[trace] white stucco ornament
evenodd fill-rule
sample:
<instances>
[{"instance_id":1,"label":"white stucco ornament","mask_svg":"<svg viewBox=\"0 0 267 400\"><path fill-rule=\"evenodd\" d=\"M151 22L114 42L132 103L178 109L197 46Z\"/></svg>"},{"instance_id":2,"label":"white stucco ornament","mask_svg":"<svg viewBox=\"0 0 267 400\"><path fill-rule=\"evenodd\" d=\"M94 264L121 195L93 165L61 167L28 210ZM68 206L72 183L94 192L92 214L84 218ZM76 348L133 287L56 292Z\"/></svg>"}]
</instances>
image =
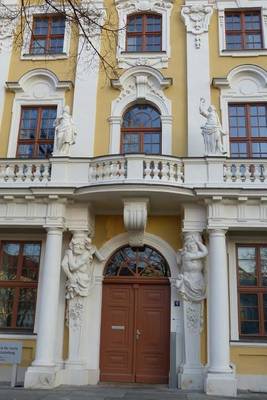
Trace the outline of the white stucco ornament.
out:
<instances>
[{"instance_id":1,"label":"white stucco ornament","mask_svg":"<svg viewBox=\"0 0 267 400\"><path fill-rule=\"evenodd\" d=\"M198 50L201 45L201 40L200 35L204 33L204 32L208 32L208 28L211 16L213 12L213 7L209 5L199 4L195 4L191 5L187 5L182 8L181 14L186 26L188 32L190 32L195 35L195 46Z\"/></svg>"},{"instance_id":2,"label":"white stucco ornament","mask_svg":"<svg viewBox=\"0 0 267 400\"><path fill-rule=\"evenodd\" d=\"M190 233L185 234L183 249L179 250L177 254L177 263L181 273L178 276L176 282L176 286L181 297L185 300L191 302L201 302L206 296L206 285L203 274L203 259L207 256L208 252L206 246L202 243L200 234L197 232Z\"/></svg>"},{"instance_id":3,"label":"white stucco ornament","mask_svg":"<svg viewBox=\"0 0 267 400\"><path fill-rule=\"evenodd\" d=\"M69 107L65 106L63 110L62 115L58 118L56 120L54 124L55 128L56 148L54 155L58 155L69 156L71 147L75 143L75 139L77 135L76 128L72 120L70 113Z\"/></svg>"},{"instance_id":4,"label":"white stucco ornament","mask_svg":"<svg viewBox=\"0 0 267 400\"><path fill-rule=\"evenodd\" d=\"M205 155L212 155L221 156L225 155L226 151L224 149L223 137L227 135L225 131L223 130L218 114L217 114L215 106L211 105L207 108L205 106L205 99L201 98L200 103L199 110L200 114L206 118L206 123L201 127L202 131L202 135L204 140L205 150Z\"/></svg>"},{"instance_id":5,"label":"white stucco ornament","mask_svg":"<svg viewBox=\"0 0 267 400\"><path fill-rule=\"evenodd\" d=\"M67 277L66 288L66 299L72 299L77 296L84 297L88 296L93 283L93 270L92 266L94 255L99 261L103 261L103 258L94 245L91 244L91 239L87 237L86 232L75 232L62 261L62 267Z\"/></svg>"}]
</instances>

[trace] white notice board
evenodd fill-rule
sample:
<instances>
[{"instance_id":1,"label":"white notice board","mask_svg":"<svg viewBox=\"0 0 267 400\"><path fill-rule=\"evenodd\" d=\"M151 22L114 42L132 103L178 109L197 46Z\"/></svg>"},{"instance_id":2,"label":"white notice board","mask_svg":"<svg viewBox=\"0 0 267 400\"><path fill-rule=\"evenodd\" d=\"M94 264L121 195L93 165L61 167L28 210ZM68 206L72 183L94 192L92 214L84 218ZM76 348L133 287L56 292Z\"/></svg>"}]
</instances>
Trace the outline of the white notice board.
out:
<instances>
[{"instance_id":1,"label":"white notice board","mask_svg":"<svg viewBox=\"0 0 267 400\"><path fill-rule=\"evenodd\" d=\"M1 342L0 340L0 364L19 364L21 361L22 347L22 343L20 342Z\"/></svg>"}]
</instances>

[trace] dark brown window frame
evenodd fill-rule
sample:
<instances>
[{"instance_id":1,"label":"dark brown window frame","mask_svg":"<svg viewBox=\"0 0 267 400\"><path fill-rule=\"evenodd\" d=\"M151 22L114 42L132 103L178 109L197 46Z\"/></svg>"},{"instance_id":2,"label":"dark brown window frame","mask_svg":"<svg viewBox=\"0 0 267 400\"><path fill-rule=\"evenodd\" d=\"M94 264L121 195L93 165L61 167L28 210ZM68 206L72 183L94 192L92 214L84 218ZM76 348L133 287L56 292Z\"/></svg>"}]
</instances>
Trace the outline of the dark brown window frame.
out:
<instances>
[{"instance_id":1,"label":"dark brown window frame","mask_svg":"<svg viewBox=\"0 0 267 400\"><path fill-rule=\"evenodd\" d=\"M142 16L142 32L128 32L127 28L126 29L126 44L125 46L126 52L131 53L140 53L138 52L153 53L162 52L162 15L159 13L136 13L132 14L127 15L127 27L129 22L131 18L138 16ZM160 20L160 31L155 32L151 31L146 31L146 21L148 16L155 16L159 18ZM160 37L160 50L147 50L146 47L146 38L149 36L154 36ZM138 50L129 50L128 47L128 38L131 37L135 37L138 36L142 38L142 42L141 43L142 49L137 51Z\"/></svg>"},{"instance_id":2,"label":"dark brown window frame","mask_svg":"<svg viewBox=\"0 0 267 400\"><path fill-rule=\"evenodd\" d=\"M232 106L243 106L245 107L245 111L246 127L245 125L247 135L242 137L231 137L229 131L229 138L230 144L233 143L242 143L246 142L247 146L247 157L244 158L253 158L251 148L251 144L254 143L267 143L267 137L258 137L252 136L251 132L251 128L250 119L251 115L248 111L251 106L264 106L266 109L266 115L267 113L267 102L246 102L230 103L229 101L228 106L228 117L229 129L230 127L230 116L229 107Z\"/></svg>"},{"instance_id":3,"label":"dark brown window frame","mask_svg":"<svg viewBox=\"0 0 267 400\"><path fill-rule=\"evenodd\" d=\"M144 135L149 132L153 133L157 132L160 133L160 142L159 144L160 148L160 152L158 153L146 153L149 154L162 154L162 122L160 128L127 128L121 127L120 150L121 154L124 154L123 145L124 147L124 136L127 134L136 133L134 134L138 133L140 137L140 146L141 148L138 154L140 153L140 154L144 153ZM126 109L123 116L132 108L139 105L138 103ZM158 112L157 108L150 104L146 104L149 106L155 109L159 114L161 116L159 110ZM128 153L126 154L130 154L132 153Z\"/></svg>"},{"instance_id":4,"label":"dark brown window frame","mask_svg":"<svg viewBox=\"0 0 267 400\"><path fill-rule=\"evenodd\" d=\"M264 50L263 45L263 32L261 14L261 9L257 8L247 8L243 9L225 9L224 14L225 12L225 22L227 14L236 14L241 16L241 29L239 30L228 30L226 27L226 21L225 24L225 50L233 52L237 51L257 51ZM245 13L254 13L259 15L260 17L260 29L256 30L246 30L245 25ZM247 33L258 34L260 33L261 41L261 47L259 48L250 48L246 47L246 45L245 38ZM242 46L241 47L237 49L227 48L227 35L234 36L239 33L241 36L241 42Z\"/></svg>"},{"instance_id":5,"label":"dark brown window frame","mask_svg":"<svg viewBox=\"0 0 267 400\"><path fill-rule=\"evenodd\" d=\"M58 18L64 20L66 19L60 15L56 14L46 14L44 15L34 15L33 18L33 23L31 36L30 47L30 54L38 56L39 55L59 54L63 54L64 43L65 33L65 29L63 34L51 34L53 18L57 17ZM38 18L38 20L43 19L47 19L48 21L48 33L45 35L38 34L34 34L34 30L36 21ZM63 39L63 44L62 51L60 52L53 52L49 51L50 47L50 43L51 39ZM41 53L35 53L33 50L33 41L35 40L45 40L45 47L43 52Z\"/></svg>"},{"instance_id":6,"label":"dark brown window frame","mask_svg":"<svg viewBox=\"0 0 267 400\"><path fill-rule=\"evenodd\" d=\"M57 105L28 105L26 106L22 106L21 108L20 119L18 137L17 141L17 145L16 158L20 158L18 151L20 145L26 144L29 145L33 144L34 148L33 155L34 153L33 158L41 158L37 155L38 153L38 146L41 144L49 144L53 145L54 143L54 138L52 139L41 139L40 136L42 117L42 113L44 109L52 109L57 110ZM28 109L34 109L38 110L37 121L37 126L35 132L35 138L33 139L20 139L20 135L22 120L23 110L27 110Z\"/></svg>"},{"instance_id":7,"label":"dark brown window frame","mask_svg":"<svg viewBox=\"0 0 267 400\"><path fill-rule=\"evenodd\" d=\"M264 315L263 298L263 294L267 294L267 286L260 286L260 274L261 276L259 265L260 267L259 258L259 249L263 247L267 248L267 244L261 243L236 243L236 267L237 275L238 309L238 317L239 335L240 339L246 339L244 340L252 339L259 340L259 339L263 340L267 340L267 335L265 334L264 323ZM256 294L258 299L258 304L259 326L259 335L241 334L241 317L240 294ZM257 286L241 286L239 281L238 258L238 247L256 247L256 268Z\"/></svg>"},{"instance_id":8,"label":"dark brown window frame","mask_svg":"<svg viewBox=\"0 0 267 400\"><path fill-rule=\"evenodd\" d=\"M17 273L16 278L20 277L22 271L23 261L23 246L26 244L40 244L39 266L38 275L37 281L32 281L28 282L19 280L20 279L12 280L0 280L0 288L11 288L15 289L12 311L12 321L10 327L1 327L0 332L4 333L7 332L33 332L34 325L32 329L26 328L21 328L16 326L16 322L17 318L19 301L19 290L22 288L34 288L37 292L38 287L40 267L42 244L41 240L0 240L0 272L2 268L3 252L3 245L7 243L12 243L21 245L20 246L17 267ZM36 296L35 309L34 314L36 310L37 294Z\"/></svg>"}]
</instances>

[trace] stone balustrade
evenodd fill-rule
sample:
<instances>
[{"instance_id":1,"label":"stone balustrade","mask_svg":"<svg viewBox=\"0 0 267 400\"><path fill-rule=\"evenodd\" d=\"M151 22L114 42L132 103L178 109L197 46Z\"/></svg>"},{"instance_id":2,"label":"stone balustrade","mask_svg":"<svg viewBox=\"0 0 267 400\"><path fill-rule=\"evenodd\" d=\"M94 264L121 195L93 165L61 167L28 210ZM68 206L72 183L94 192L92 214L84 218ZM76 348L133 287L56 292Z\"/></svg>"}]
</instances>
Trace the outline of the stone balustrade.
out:
<instances>
[{"instance_id":1,"label":"stone balustrade","mask_svg":"<svg viewBox=\"0 0 267 400\"><path fill-rule=\"evenodd\" d=\"M244 186L265 187L267 178L267 162L259 159L255 160L228 159L224 157L186 158L179 158L168 156L157 156L137 154L118 155L90 158L92 159L82 158L54 157L49 160L32 160L4 159L0 160L0 187L33 186L72 186L76 187L126 183L167 185L191 188L196 187L240 187Z\"/></svg>"},{"instance_id":2,"label":"stone balustrade","mask_svg":"<svg viewBox=\"0 0 267 400\"><path fill-rule=\"evenodd\" d=\"M224 164L224 181L239 184L246 183L244 184L257 183L262 183L266 181L267 177L267 163L262 160L253 160L227 160Z\"/></svg>"},{"instance_id":3,"label":"stone balustrade","mask_svg":"<svg viewBox=\"0 0 267 400\"><path fill-rule=\"evenodd\" d=\"M0 162L0 186L7 186L10 184L22 184L31 186L38 184L46 184L50 181L51 175L51 162L47 160L30 160L8 159L2 160Z\"/></svg>"}]
</instances>

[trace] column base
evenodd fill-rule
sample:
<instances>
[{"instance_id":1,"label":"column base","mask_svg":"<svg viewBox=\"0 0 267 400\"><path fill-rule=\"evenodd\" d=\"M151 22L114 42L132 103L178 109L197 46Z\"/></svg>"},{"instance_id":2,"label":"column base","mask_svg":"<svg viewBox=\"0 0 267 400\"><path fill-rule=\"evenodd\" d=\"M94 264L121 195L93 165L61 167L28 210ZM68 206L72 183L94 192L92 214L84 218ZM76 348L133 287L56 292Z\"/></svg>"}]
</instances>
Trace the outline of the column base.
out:
<instances>
[{"instance_id":1,"label":"column base","mask_svg":"<svg viewBox=\"0 0 267 400\"><path fill-rule=\"evenodd\" d=\"M180 389L185 390L199 390L203 391L204 385L204 380L203 369L200 365L199 367L182 367L180 372L178 375L178 385Z\"/></svg>"},{"instance_id":2,"label":"column base","mask_svg":"<svg viewBox=\"0 0 267 400\"><path fill-rule=\"evenodd\" d=\"M50 389L59 386L62 382L62 370L57 367L53 366L30 366L27 370L25 374L24 387L27 388L33 388Z\"/></svg>"},{"instance_id":3,"label":"column base","mask_svg":"<svg viewBox=\"0 0 267 400\"><path fill-rule=\"evenodd\" d=\"M237 395L237 381L236 377L234 373L210 373L208 372L205 378L204 383L204 390L206 394L211 395L225 396L232 397L236 397Z\"/></svg>"}]
</instances>

